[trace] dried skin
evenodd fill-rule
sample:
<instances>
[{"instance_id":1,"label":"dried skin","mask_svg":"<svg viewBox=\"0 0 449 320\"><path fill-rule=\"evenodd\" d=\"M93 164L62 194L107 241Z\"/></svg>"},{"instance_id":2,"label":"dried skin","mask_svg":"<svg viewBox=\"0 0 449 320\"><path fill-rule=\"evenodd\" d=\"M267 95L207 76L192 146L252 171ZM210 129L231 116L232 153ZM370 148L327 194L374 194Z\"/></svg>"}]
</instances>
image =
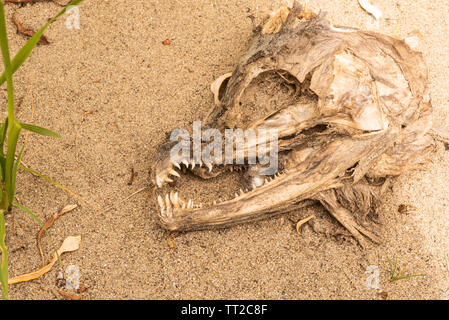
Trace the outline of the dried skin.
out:
<instances>
[{"instance_id":1,"label":"dried skin","mask_svg":"<svg viewBox=\"0 0 449 320\"><path fill-rule=\"evenodd\" d=\"M190 201L184 200L176 193L158 198L161 225L170 230L194 230L215 227L223 227L238 223L257 220L277 214L290 212L318 200L361 244L365 243L363 235L378 243L379 237L362 225L367 219L376 217L376 211L384 190L383 183L391 177L419 167L426 162L435 144L430 134L432 109L427 84L428 80L427 69L421 54L412 50L402 41L385 35L348 28L332 26L321 14L306 20L300 6L293 6L286 18L279 11L277 17L284 22L278 32L260 32L254 35L251 46L229 78L225 75L217 80L213 88L216 104L203 122L206 127L217 128L222 131L226 128L278 129L279 165L281 172L267 180L257 172L262 168L257 165L244 165L245 175L252 190L237 195L234 199L207 205L192 205ZM160 145L160 158L156 159L153 180L159 186L174 180L168 175L179 176L175 169L183 166L203 178L212 178L224 171L223 165L200 169L198 163L183 163L168 157L171 143ZM246 153L256 146L245 146ZM278 30L270 25L271 31Z\"/></svg>"}]
</instances>

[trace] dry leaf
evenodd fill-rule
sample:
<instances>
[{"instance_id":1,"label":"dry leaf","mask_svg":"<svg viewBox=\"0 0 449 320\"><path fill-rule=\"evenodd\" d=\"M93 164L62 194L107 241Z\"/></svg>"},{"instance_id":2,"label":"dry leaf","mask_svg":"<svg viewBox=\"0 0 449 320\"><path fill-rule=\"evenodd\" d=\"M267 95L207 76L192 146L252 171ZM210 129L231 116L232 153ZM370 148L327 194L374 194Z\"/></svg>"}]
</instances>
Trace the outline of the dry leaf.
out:
<instances>
[{"instance_id":1,"label":"dry leaf","mask_svg":"<svg viewBox=\"0 0 449 320\"><path fill-rule=\"evenodd\" d=\"M71 204L73 205L68 205L66 206L57 213L48 219L44 224L45 229L48 231L48 230L58 218L67 213L73 210L79 206L75 204ZM41 239L45 231L42 227L37 236L37 243L38 249L40 253L42 261L42 265L45 265L45 260L43 252L41 246Z\"/></svg>"},{"instance_id":2,"label":"dry leaf","mask_svg":"<svg viewBox=\"0 0 449 320\"><path fill-rule=\"evenodd\" d=\"M17 276L9 279L8 282L9 285L32 280L36 279L51 270L52 266L55 264L59 257L55 253L53 258L49 264L36 271L29 273ZM81 240L81 236L69 236L64 240L62 246L56 251L60 257L63 253L78 250Z\"/></svg>"},{"instance_id":3,"label":"dry leaf","mask_svg":"<svg viewBox=\"0 0 449 320\"><path fill-rule=\"evenodd\" d=\"M19 33L29 37L31 37L36 33L33 30L26 28L16 19L15 14L13 14L12 19L12 20L16 27L18 32ZM46 45L50 44L46 37L43 34L37 44Z\"/></svg>"},{"instance_id":4,"label":"dry leaf","mask_svg":"<svg viewBox=\"0 0 449 320\"><path fill-rule=\"evenodd\" d=\"M67 293L59 289L56 291L61 295L70 300L81 300L81 297Z\"/></svg>"}]
</instances>

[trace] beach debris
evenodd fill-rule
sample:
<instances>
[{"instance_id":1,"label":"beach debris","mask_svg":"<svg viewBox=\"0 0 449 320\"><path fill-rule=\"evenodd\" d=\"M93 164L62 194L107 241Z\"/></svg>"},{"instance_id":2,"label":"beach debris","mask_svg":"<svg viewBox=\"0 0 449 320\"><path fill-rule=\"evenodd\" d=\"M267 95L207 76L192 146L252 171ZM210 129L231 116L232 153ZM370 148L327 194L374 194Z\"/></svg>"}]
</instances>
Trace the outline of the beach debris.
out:
<instances>
[{"instance_id":1,"label":"beach debris","mask_svg":"<svg viewBox=\"0 0 449 320\"><path fill-rule=\"evenodd\" d=\"M377 293L378 296L384 300L386 300L388 297L388 292L384 291L381 291Z\"/></svg>"},{"instance_id":2,"label":"beach debris","mask_svg":"<svg viewBox=\"0 0 449 320\"><path fill-rule=\"evenodd\" d=\"M17 32L28 37L32 37L36 32L23 26L18 20L15 16L15 12L12 16L12 20L15 25L17 29ZM38 44L43 45L49 45L50 43L44 35L42 35L38 42Z\"/></svg>"},{"instance_id":3,"label":"beach debris","mask_svg":"<svg viewBox=\"0 0 449 320\"><path fill-rule=\"evenodd\" d=\"M102 212L106 212L115 208L120 204L127 201L128 200L134 196L144 191L149 190L151 193L154 188L144 187L136 191L130 195L116 203L108 207L103 210L102 211Z\"/></svg>"},{"instance_id":4,"label":"beach debris","mask_svg":"<svg viewBox=\"0 0 449 320\"><path fill-rule=\"evenodd\" d=\"M127 184L130 186L132 185L134 180L135 174L134 168L132 166L131 168L131 173L130 178Z\"/></svg>"},{"instance_id":5,"label":"beach debris","mask_svg":"<svg viewBox=\"0 0 449 320\"><path fill-rule=\"evenodd\" d=\"M62 289L57 289L56 291L61 295L66 298L70 300L81 300L81 297L77 295L71 294L68 293L61 290Z\"/></svg>"},{"instance_id":6,"label":"beach debris","mask_svg":"<svg viewBox=\"0 0 449 320\"><path fill-rule=\"evenodd\" d=\"M22 282L30 281L38 278L49 271L50 271L53 266L58 260L58 256L60 256L64 253L78 250L81 242L81 236L68 236L63 242L61 246L54 255L53 258L48 265L45 266L36 271L11 278L8 280L8 284L10 285Z\"/></svg>"},{"instance_id":7,"label":"beach debris","mask_svg":"<svg viewBox=\"0 0 449 320\"><path fill-rule=\"evenodd\" d=\"M312 219L315 218L315 215L310 215L309 217L302 219L301 220L297 222L296 226L296 230L299 235L301 235L300 230L301 227L306 223Z\"/></svg>"},{"instance_id":8,"label":"beach debris","mask_svg":"<svg viewBox=\"0 0 449 320\"><path fill-rule=\"evenodd\" d=\"M375 6L371 4L369 0L358 0L359 5L367 12L374 17L376 21L379 21L382 17L382 11Z\"/></svg>"},{"instance_id":9,"label":"beach debris","mask_svg":"<svg viewBox=\"0 0 449 320\"><path fill-rule=\"evenodd\" d=\"M166 40L162 41L162 44L167 46L171 44L171 43L170 39L164 39Z\"/></svg>"},{"instance_id":10,"label":"beach debris","mask_svg":"<svg viewBox=\"0 0 449 320\"><path fill-rule=\"evenodd\" d=\"M67 289L73 289L78 290L80 287L80 271L78 266L76 265L70 265L66 268L65 272L67 276L65 279L66 281L66 285L65 285Z\"/></svg>"},{"instance_id":11,"label":"beach debris","mask_svg":"<svg viewBox=\"0 0 449 320\"><path fill-rule=\"evenodd\" d=\"M411 205L405 204L400 204L398 208L398 212L405 215L408 215L412 213L415 213L417 209L416 207Z\"/></svg>"},{"instance_id":12,"label":"beach debris","mask_svg":"<svg viewBox=\"0 0 449 320\"><path fill-rule=\"evenodd\" d=\"M77 293L80 294L85 293L83 292L87 291L88 287L86 285L82 284L81 284L79 289L77 289Z\"/></svg>"},{"instance_id":13,"label":"beach debris","mask_svg":"<svg viewBox=\"0 0 449 320\"><path fill-rule=\"evenodd\" d=\"M57 275L55 283L56 287L60 288L64 287L65 283L64 275L62 271L59 271Z\"/></svg>"},{"instance_id":14,"label":"beach debris","mask_svg":"<svg viewBox=\"0 0 449 320\"><path fill-rule=\"evenodd\" d=\"M48 232L48 230L54 223L57 219L66 213L67 213L73 210L79 206L75 204L70 204L72 205L68 205L63 208L57 213L45 221L44 226L38 233L37 238L37 243L38 249L40 253L42 261L42 264L44 267L45 263L45 259L41 245L41 239L46 229Z\"/></svg>"},{"instance_id":15,"label":"beach debris","mask_svg":"<svg viewBox=\"0 0 449 320\"><path fill-rule=\"evenodd\" d=\"M171 250L172 249L176 249L176 245L175 245L173 240L174 234L175 233L171 233L169 236L168 240L168 244Z\"/></svg>"}]
</instances>

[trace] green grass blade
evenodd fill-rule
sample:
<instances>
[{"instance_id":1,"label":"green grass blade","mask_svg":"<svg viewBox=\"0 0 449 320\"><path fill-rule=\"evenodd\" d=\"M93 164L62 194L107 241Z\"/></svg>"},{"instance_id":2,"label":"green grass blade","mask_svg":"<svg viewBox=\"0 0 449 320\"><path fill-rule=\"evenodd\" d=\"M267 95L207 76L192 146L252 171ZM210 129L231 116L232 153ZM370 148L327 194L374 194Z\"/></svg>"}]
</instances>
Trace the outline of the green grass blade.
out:
<instances>
[{"instance_id":1,"label":"green grass blade","mask_svg":"<svg viewBox=\"0 0 449 320\"><path fill-rule=\"evenodd\" d=\"M4 152L4 144L7 132L8 124L8 119L7 117L5 121L2 125L0 129L0 176L2 183L5 179L5 162L6 160Z\"/></svg>"},{"instance_id":2,"label":"green grass blade","mask_svg":"<svg viewBox=\"0 0 449 320\"><path fill-rule=\"evenodd\" d=\"M424 277L428 275L425 274L414 274L410 275L407 275L399 277L397 277L390 279L390 282L394 282L400 280L416 277Z\"/></svg>"},{"instance_id":3,"label":"green grass blade","mask_svg":"<svg viewBox=\"0 0 449 320\"><path fill-rule=\"evenodd\" d=\"M15 155L18 139L20 134L21 128L20 124L14 119L13 122L10 126L8 137L7 148L7 152L5 164L5 180L4 187L7 193L9 202L8 205L8 210L12 200L11 195L15 195L15 191L12 187L13 171L15 160Z\"/></svg>"},{"instance_id":4,"label":"green grass blade","mask_svg":"<svg viewBox=\"0 0 449 320\"><path fill-rule=\"evenodd\" d=\"M0 85L5 81L7 82L8 109L8 117L10 122L8 128L10 131L12 123L14 120L14 93L12 76L13 74L10 58L10 53L8 43L4 8L4 4L3 0L0 0L0 46L3 59L4 67L4 72L2 78L4 74L4 79Z\"/></svg>"},{"instance_id":5,"label":"green grass blade","mask_svg":"<svg viewBox=\"0 0 449 320\"><path fill-rule=\"evenodd\" d=\"M2 300L6 300L8 296L8 258L7 249L4 241L6 233L4 215L5 211L0 209L0 249L1 253L0 270L0 282L2 286Z\"/></svg>"},{"instance_id":6,"label":"green grass blade","mask_svg":"<svg viewBox=\"0 0 449 320\"><path fill-rule=\"evenodd\" d=\"M20 123L21 127L26 130L45 136L60 138L61 136L57 133L49 129L34 125L30 124Z\"/></svg>"},{"instance_id":7,"label":"green grass blade","mask_svg":"<svg viewBox=\"0 0 449 320\"><path fill-rule=\"evenodd\" d=\"M33 169L29 168L22 164L20 164L19 167L24 170L47 181L56 186L79 198L83 198L82 197L70 189L55 181L49 177L42 174Z\"/></svg>"},{"instance_id":8,"label":"green grass blade","mask_svg":"<svg viewBox=\"0 0 449 320\"><path fill-rule=\"evenodd\" d=\"M15 73L18 69L25 61L28 57L40 39L46 29L50 25L58 18L65 13L68 7L74 5L78 5L85 0L75 0L70 3L60 11L57 15L52 18L40 29L35 33L19 51L16 55L11 62L11 74ZM0 77L0 86L6 81L7 77L6 68L5 71Z\"/></svg>"},{"instance_id":9,"label":"green grass blade","mask_svg":"<svg viewBox=\"0 0 449 320\"><path fill-rule=\"evenodd\" d=\"M24 143L18 156L13 168L13 171L11 183L11 187L9 191L10 193L8 194L10 203L13 201L15 193L16 183L16 177L19 165L20 165L21 160L25 147L25 143Z\"/></svg>"},{"instance_id":10,"label":"green grass blade","mask_svg":"<svg viewBox=\"0 0 449 320\"><path fill-rule=\"evenodd\" d=\"M8 117L10 121L14 121L14 96L12 76L12 70L7 36L5 16L3 0L0 0L0 47L4 65L4 78L3 82L7 80L8 110ZM0 249L1 253L0 264L0 282L2 285L2 299L5 300L8 298L8 253L5 241L6 232L4 215L9 206L7 193L5 191L6 187L2 184L0 208ZM2 171L8 164L5 158L5 163L2 167ZM10 123L4 127L8 128L12 125ZM8 143L9 145L9 138Z\"/></svg>"},{"instance_id":11,"label":"green grass blade","mask_svg":"<svg viewBox=\"0 0 449 320\"><path fill-rule=\"evenodd\" d=\"M4 123L3 122L0 131L0 149L2 154L4 155L4 144L6 137L8 125L8 119L7 117Z\"/></svg>"}]
</instances>

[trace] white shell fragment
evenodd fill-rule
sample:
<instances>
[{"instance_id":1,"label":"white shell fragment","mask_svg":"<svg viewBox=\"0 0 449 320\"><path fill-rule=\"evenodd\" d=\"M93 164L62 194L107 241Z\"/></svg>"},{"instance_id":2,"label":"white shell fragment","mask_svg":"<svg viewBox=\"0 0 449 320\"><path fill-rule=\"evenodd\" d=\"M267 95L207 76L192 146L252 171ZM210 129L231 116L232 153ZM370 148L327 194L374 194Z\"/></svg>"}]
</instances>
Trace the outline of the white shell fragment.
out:
<instances>
[{"instance_id":1,"label":"white shell fragment","mask_svg":"<svg viewBox=\"0 0 449 320\"><path fill-rule=\"evenodd\" d=\"M371 4L368 0L358 0L359 5L367 12L373 16L377 21L381 19L382 15L382 11L375 6Z\"/></svg>"}]
</instances>

